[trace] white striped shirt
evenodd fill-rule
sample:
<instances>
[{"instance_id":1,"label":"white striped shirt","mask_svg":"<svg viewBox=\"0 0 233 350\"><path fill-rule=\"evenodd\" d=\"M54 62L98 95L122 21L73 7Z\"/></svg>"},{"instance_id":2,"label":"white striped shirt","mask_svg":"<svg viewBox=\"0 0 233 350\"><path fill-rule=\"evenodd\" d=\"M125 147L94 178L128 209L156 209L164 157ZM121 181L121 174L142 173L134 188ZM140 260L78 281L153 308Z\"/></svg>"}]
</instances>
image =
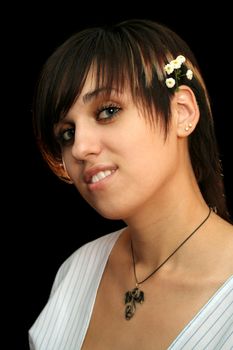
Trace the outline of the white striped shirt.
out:
<instances>
[{"instance_id":1,"label":"white striped shirt","mask_svg":"<svg viewBox=\"0 0 233 350\"><path fill-rule=\"evenodd\" d=\"M80 350L82 346L90 321L95 301L98 288L110 253L115 243L123 229L106 235L86 244L73 253L62 265L58 272L54 282L49 300L39 316L29 331L29 341L31 350ZM193 349L200 350L206 349L211 350L228 350L233 349L233 276L231 276L188 324L168 348L170 350L189 350Z\"/></svg>"}]
</instances>

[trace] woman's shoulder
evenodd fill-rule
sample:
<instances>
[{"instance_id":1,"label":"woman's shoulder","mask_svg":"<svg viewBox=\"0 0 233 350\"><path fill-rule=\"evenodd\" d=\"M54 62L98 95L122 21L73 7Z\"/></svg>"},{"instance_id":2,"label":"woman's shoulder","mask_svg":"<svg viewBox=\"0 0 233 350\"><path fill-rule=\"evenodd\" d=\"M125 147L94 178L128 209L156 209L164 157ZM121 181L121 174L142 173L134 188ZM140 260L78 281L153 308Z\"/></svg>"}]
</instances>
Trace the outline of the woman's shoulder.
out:
<instances>
[{"instance_id":1,"label":"woman's shoulder","mask_svg":"<svg viewBox=\"0 0 233 350\"><path fill-rule=\"evenodd\" d=\"M233 258L232 260L233 252L233 225L217 215L213 215L213 219L210 228L209 233L207 236L208 241L207 241L209 256L209 261L216 265L215 271L219 273L224 280L224 276L233 275Z\"/></svg>"},{"instance_id":2,"label":"woman's shoulder","mask_svg":"<svg viewBox=\"0 0 233 350\"><path fill-rule=\"evenodd\" d=\"M70 265L78 260L83 259L87 256L89 255L93 255L93 254L97 256L106 254L113 246L117 240L122 231L122 228L121 230L115 231L104 235L86 243L73 252L64 262L60 268L64 268L70 266Z\"/></svg>"},{"instance_id":3,"label":"woman's shoulder","mask_svg":"<svg viewBox=\"0 0 233 350\"><path fill-rule=\"evenodd\" d=\"M96 239L86 243L73 252L62 264L57 272L51 292L52 295L62 281L69 275L79 275L89 273L89 270L93 271L106 262L111 251L114 245L121 233L123 229L122 229L106 234Z\"/></svg>"}]
</instances>

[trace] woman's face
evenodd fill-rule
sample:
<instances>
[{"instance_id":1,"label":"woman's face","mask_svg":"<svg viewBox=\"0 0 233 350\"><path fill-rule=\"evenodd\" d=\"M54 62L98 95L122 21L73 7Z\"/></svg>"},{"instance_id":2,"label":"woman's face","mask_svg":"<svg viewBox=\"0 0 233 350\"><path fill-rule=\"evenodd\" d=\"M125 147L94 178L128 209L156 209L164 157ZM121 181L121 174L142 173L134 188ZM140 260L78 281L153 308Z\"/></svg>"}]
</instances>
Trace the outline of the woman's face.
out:
<instances>
[{"instance_id":1,"label":"woman's face","mask_svg":"<svg viewBox=\"0 0 233 350\"><path fill-rule=\"evenodd\" d=\"M75 186L87 202L103 216L112 219L119 219L126 220L154 201L158 203L169 189L176 172L177 160L177 135L172 125L166 141L162 129L158 127L152 128L141 114L137 107L133 102L129 91L118 92L113 89L110 97L106 95L104 88L97 94L94 81L91 74L89 74L81 94L69 111L64 119L60 121L55 130L61 143L63 159L66 169Z\"/></svg>"}]
</instances>

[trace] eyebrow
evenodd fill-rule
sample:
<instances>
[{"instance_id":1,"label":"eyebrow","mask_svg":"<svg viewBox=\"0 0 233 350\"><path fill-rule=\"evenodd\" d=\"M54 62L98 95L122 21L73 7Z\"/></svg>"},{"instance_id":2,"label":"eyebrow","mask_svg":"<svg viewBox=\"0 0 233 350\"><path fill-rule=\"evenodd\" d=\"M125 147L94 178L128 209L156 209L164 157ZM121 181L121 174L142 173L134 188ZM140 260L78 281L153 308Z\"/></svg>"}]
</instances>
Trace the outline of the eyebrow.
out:
<instances>
[{"instance_id":1,"label":"eyebrow","mask_svg":"<svg viewBox=\"0 0 233 350\"><path fill-rule=\"evenodd\" d=\"M111 95L112 91L119 93L116 89L112 88L102 87L100 88L99 88L87 93L83 96L83 102L86 103L90 102L91 100L95 98L100 94L105 94L103 93Z\"/></svg>"}]
</instances>

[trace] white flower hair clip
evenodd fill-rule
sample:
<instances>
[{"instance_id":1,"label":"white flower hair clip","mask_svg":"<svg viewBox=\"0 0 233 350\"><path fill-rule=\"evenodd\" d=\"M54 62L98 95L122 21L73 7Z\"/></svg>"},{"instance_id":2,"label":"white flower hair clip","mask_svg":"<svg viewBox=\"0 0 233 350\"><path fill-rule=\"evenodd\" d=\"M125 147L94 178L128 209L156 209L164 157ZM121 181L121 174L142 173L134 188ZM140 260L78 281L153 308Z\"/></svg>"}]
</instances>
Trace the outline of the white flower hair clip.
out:
<instances>
[{"instance_id":1,"label":"white flower hair clip","mask_svg":"<svg viewBox=\"0 0 233 350\"><path fill-rule=\"evenodd\" d=\"M184 75L181 68L183 63L187 60L185 58L183 55L179 55L173 60L169 63L165 65L164 69L167 75L169 75L173 74L174 78L172 77L166 78L165 82L167 87L169 88L173 88L175 86L177 89L179 86L179 82L182 76L183 78L185 75L188 80L192 80L193 76L193 73L191 69L187 69L186 73Z\"/></svg>"}]
</instances>

